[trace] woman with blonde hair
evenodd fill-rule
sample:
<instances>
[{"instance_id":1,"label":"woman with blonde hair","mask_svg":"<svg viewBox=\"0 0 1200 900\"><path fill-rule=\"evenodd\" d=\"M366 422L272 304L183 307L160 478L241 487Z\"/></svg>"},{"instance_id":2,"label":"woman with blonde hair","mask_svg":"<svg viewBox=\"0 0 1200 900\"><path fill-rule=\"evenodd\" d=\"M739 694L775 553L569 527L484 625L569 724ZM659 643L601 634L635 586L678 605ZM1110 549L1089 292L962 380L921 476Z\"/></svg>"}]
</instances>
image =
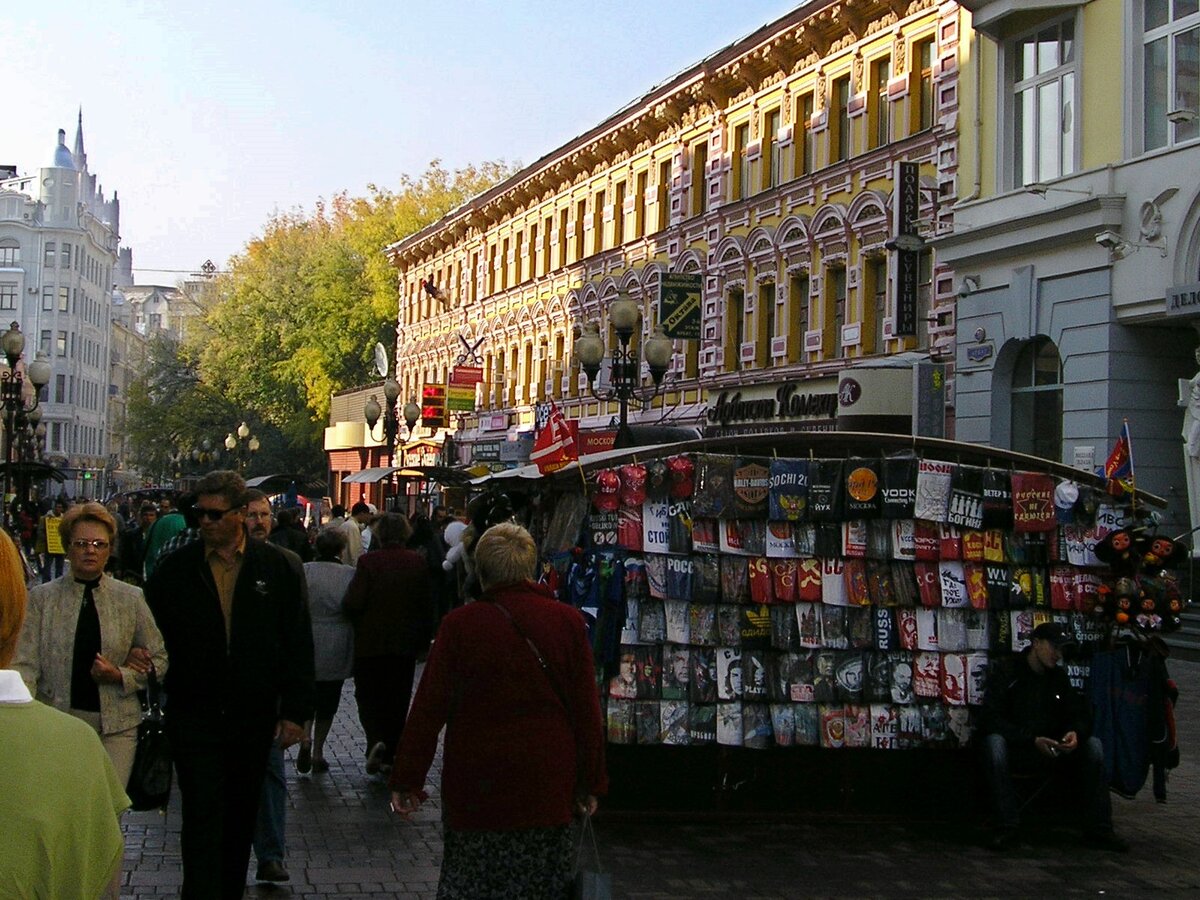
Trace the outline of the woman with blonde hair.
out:
<instances>
[{"instance_id":1,"label":"woman with blonde hair","mask_svg":"<svg viewBox=\"0 0 1200 900\"><path fill-rule=\"evenodd\" d=\"M140 589L113 578L104 571L116 539L116 522L100 503L88 502L70 507L59 526L70 569L62 577L31 589L27 617L18 645L14 666L36 699L87 722L101 737L122 785L127 783L133 761L142 707L136 692L146 687L146 675L152 663L161 678L168 665L163 639Z\"/></svg>"},{"instance_id":2,"label":"woman with blonde hair","mask_svg":"<svg viewBox=\"0 0 1200 900\"><path fill-rule=\"evenodd\" d=\"M0 858L0 884L15 897L118 898L123 842L118 816L130 805L110 761L94 731L77 719L33 700L19 673L10 668L26 610L26 592L21 561L8 534L0 530L0 761L0 819L4 824L4 846Z\"/></svg>"},{"instance_id":3,"label":"woman with blonde hair","mask_svg":"<svg viewBox=\"0 0 1200 900\"><path fill-rule=\"evenodd\" d=\"M569 826L575 813L591 814L607 786L603 730L592 654L581 614L532 581L538 551L528 531L509 522L489 528L476 544L475 563L484 592L480 600L449 612L443 620L413 702L390 781L393 809L407 819L427 798L425 780L435 753L441 728L446 727L441 786L444 823L444 850L438 898L524 897L559 898L568 895L573 859Z\"/></svg>"}]
</instances>

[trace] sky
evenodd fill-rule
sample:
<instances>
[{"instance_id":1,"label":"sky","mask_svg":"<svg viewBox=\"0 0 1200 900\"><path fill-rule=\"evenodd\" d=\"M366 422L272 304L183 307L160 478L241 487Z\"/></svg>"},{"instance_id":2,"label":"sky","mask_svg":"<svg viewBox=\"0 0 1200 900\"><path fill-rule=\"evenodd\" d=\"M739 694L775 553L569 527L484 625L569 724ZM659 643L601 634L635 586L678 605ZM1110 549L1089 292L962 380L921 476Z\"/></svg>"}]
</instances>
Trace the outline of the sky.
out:
<instances>
[{"instance_id":1,"label":"sky","mask_svg":"<svg viewBox=\"0 0 1200 900\"><path fill-rule=\"evenodd\" d=\"M480 0L358 0L290 2L279 0L166 0L59 0L4 10L0 84L6 85L0 160L24 174L50 164L59 127L72 147L80 106L89 168L108 195L120 194L122 244L133 248L136 282L172 284L210 258L221 268L279 211L311 210L316 201L343 191L365 196L369 184L396 189L403 175L419 176L435 158L451 169L488 160L532 162L585 131L669 77L801 4L799 0L512 0L503 3Z\"/></svg>"}]
</instances>

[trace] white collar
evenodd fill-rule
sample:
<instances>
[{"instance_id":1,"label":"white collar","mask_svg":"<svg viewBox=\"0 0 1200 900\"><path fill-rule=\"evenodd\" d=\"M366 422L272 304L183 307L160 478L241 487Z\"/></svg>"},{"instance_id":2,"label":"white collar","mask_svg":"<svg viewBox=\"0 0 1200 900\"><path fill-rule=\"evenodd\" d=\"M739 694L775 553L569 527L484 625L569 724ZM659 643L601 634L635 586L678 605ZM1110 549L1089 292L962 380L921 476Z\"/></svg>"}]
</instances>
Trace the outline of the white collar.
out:
<instances>
[{"instance_id":1,"label":"white collar","mask_svg":"<svg viewBox=\"0 0 1200 900\"><path fill-rule=\"evenodd\" d=\"M0 669L0 704L22 704L32 702L32 696L17 670L5 669Z\"/></svg>"}]
</instances>

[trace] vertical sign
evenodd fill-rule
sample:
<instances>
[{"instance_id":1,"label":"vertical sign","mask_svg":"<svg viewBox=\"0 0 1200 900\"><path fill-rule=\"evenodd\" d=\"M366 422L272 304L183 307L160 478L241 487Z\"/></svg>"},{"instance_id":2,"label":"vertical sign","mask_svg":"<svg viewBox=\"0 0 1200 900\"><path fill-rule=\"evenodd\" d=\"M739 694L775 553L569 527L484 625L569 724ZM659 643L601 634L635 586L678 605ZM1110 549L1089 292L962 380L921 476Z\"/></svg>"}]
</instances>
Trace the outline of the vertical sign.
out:
<instances>
[{"instance_id":1,"label":"vertical sign","mask_svg":"<svg viewBox=\"0 0 1200 900\"><path fill-rule=\"evenodd\" d=\"M913 391L913 434L919 436L941 438L945 436L946 364L924 361L914 364Z\"/></svg>"},{"instance_id":2,"label":"vertical sign","mask_svg":"<svg viewBox=\"0 0 1200 900\"><path fill-rule=\"evenodd\" d=\"M422 413L421 422L424 427L433 428L441 428L446 426L446 391L443 385L431 385L427 384L423 387L422 396Z\"/></svg>"},{"instance_id":3,"label":"vertical sign","mask_svg":"<svg viewBox=\"0 0 1200 900\"><path fill-rule=\"evenodd\" d=\"M917 163L899 161L894 164L894 181L893 226L895 237L893 243L897 255L894 276L895 317L894 322L894 334L898 337L915 337L917 333L917 320L921 240L917 231L920 197L919 167Z\"/></svg>"},{"instance_id":4,"label":"vertical sign","mask_svg":"<svg viewBox=\"0 0 1200 900\"><path fill-rule=\"evenodd\" d=\"M666 336L674 339L699 340L701 336L702 276L698 274L663 273L660 280L659 322Z\"/></svg>"}]
</instances>

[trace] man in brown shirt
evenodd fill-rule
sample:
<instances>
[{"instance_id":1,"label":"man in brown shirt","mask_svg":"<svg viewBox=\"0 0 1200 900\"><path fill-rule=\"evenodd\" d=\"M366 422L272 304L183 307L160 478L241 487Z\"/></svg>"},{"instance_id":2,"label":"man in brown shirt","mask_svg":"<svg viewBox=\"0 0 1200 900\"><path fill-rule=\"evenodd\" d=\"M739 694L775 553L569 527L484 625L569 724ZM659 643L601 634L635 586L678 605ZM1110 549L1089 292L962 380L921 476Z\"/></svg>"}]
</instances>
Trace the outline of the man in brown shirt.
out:
<instances>
[{"instance_id":1,"label":"man in brown shirt","mask_svg":"<svg viewBox=\"0 0 1200 900\"><path fill-rule=\"evenodd\" d=\"M207 474L195 488L201 539L162 559L145 590L173 661L165 685L168 695L167 726L184 803L182 846L185 898L242 897L259 797L273 737L285 748L299 741L313 709L313 647L302 568L297 558L268 543L246 538L246 488L240 476L227 470Z\"/></svg>"}]
</instances>

